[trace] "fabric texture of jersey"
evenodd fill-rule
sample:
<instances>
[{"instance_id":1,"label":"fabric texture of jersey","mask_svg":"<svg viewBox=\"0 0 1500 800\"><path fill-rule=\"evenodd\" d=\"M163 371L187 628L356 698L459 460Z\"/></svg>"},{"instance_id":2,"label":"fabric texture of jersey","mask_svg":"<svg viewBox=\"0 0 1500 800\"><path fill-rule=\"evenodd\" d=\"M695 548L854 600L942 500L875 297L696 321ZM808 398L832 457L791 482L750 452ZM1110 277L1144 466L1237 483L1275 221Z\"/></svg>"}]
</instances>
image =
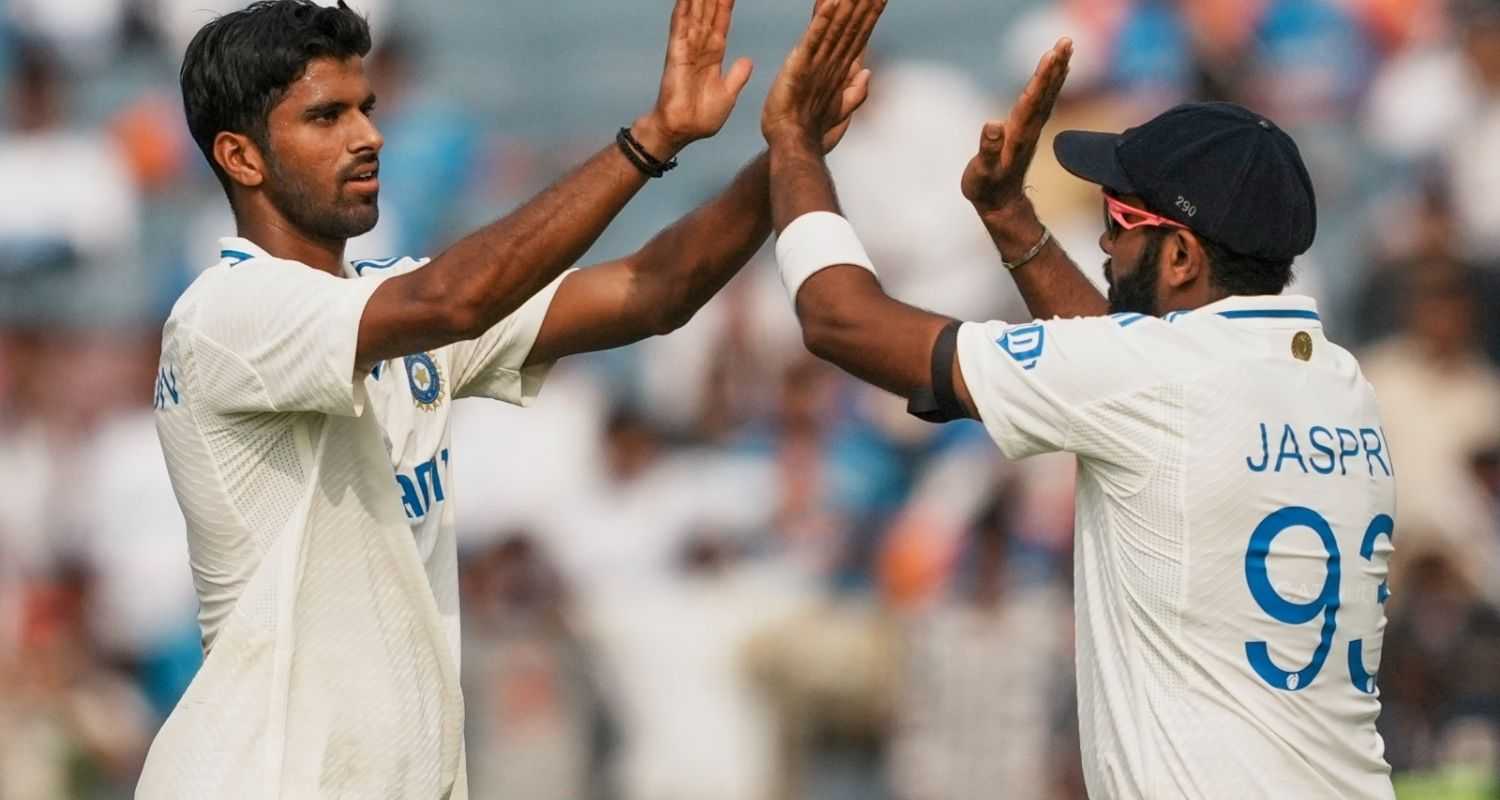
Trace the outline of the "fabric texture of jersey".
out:
<instances>
[{"instance_id":1,"label":"fabric texture of jersey","mask_svg":"<svg viewBox=\"0 0 1500 800\"><path fill-rule=\"evenodd\" d=\"M1133 314L1011 325L995 322L962 326L958 351L961 372L987 430L1008 458L1063 450L1077 454L1075 569L1079 714L1086 782L1091 797L1119 799L1392 798L1390 772L1375 724L1380 708L1375 680L1385 623L1386 575L1394 534L1394 479L1373 391L1350 353L1326 340L1313 301L1298 296L1238 297L1161 318Z\"/></svg>"},{"instance_id":2,"label":"fabric texture of jersey","mask_svg":"<svg viewBox=\"0 0 1500 800\"><path fill-rule=\"evenodd\" d=\"M379 363L367 374L355 374L356 339L365 304L383 280L426 264L410 258L352 262L341 277L271 256L244 239L224 239L219 263L205 271L178 300L165 326L156 405L159 437L187 528L206 656L203 666L153 743L137 792L140 798L463 798L465 794L459 661L457 556L449 481L449 412L455 398L481 395L524 406L538 394L548 367L524 365L561 277L479 338Z\"/></svg>"}]
</instances>

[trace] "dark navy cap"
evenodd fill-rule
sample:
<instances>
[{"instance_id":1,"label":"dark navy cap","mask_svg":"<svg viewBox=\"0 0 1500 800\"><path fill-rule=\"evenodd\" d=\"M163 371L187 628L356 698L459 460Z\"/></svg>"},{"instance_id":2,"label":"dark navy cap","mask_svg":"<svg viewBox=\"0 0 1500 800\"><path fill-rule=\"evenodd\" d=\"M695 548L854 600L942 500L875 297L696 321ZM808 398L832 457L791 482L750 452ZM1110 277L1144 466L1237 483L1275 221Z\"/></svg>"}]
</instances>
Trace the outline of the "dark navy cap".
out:
<instances>
[{"instance_id":1,"label":"dark navy cap","mask_svg":"<svg viewBox=\"0 0 1500 800\"><path fill-rule=\"evenodd\" d=\"M1236 104L1217 102L1178 105L1140 126L1119 134L1068 130L1057 135L1053 146L1059 162L1072 174L1118 193L1140 196L1150 211L1185 224L1190 230L1238 254L1272 260L1291 259L1309 250L1316 233L1316 206L1313 185L1294 140L1271 121Z\"/></svg>"}]
</instances>

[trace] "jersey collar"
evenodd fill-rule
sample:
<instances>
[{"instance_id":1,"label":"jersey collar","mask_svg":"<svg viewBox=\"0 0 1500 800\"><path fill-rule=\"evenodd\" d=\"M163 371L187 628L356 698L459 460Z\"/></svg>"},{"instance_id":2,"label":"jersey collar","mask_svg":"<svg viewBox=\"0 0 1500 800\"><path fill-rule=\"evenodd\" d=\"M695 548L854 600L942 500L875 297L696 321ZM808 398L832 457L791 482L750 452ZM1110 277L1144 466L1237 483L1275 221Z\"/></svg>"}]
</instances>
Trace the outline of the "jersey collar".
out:
<instances>
[{"instance_id":1,"label":"jersey collar","mask_svg":"<svg viewBox=\"0 0 1500 800\"><path fill-rule=\"evenodd\" d=\"M1232 296L1192 311L1193 315L1214 314L1228 320L1265 327L1280 327L1321 328L1321 318L1315 301L1310 297L1298 295L1264 295L1260 296Z\"/></svg>"},{"instance_id":2,"label":"jersey collar","mask_svg":"<svg viewBox=\"0 0 1500 800\"><path fill-rule=\"evenodd\" d=\"M240 237L221 237L219 240L220 258L232 267L249 260L267 258L272 258L268 253L247 239ZM347 259L341 264L344 277L359 277L360 273L354 265Z\"/></svg>"},{"instance_id":3,"label":"jersey collar","mask_svg":"<svg viewBox=\"0 0 1500 800\"><path fill-rule=\"evenodd\" d=\"M219 239L220 251L220 258L233 266L248 260L270 257L268 253L245 238L237 237L223 237Z\"/></svg>"}]
</instances>

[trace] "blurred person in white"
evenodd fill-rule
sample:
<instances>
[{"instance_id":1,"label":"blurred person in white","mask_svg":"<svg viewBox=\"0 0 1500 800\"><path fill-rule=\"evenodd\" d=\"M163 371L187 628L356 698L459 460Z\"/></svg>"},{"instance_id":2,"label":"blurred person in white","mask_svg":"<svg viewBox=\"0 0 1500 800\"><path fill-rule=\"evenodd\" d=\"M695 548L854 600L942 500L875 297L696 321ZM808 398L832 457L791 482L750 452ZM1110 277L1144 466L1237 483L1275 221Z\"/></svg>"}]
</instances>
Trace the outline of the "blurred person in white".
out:
<instances>
[{"instance_id":1,"label":"blurred person in white","mask_svg":"<svg viewBox=\"0 0 1500 800\"><path fill-rule=\"evenodd\" d=\"M67 561L25 585L19 650L0 654L0 798L7 800L109 799L126 795L143 759L155 719L139 689L100 652L88 629L89 606L98 603L91 571L83 562Z\"/></svg>"},{"instance_id":2,"label":"blurred person in white","mask_svg":"<svg viewBox=\"0 0 1500 800\"><path fill-rule=\"evenodd\" d=\"M1383 151L1397 160L1418 165L1440 163L1446 175L1456 216L1459 255L1490 265L1500 263L1500 205L1492 201L1500 186L1500 0L1451 0L1447 36L1434 42L1415 46L1389 60L1371 86L1363 119L1364 135Z\"/></svg>"},{"instance_id":3,"label":"blurred person in white","mask_svg":"<svg viewBox=\"0 0 1500 800\"><path fill-rule=\"evenodd\" d=\"M1013 530L1020 486L1012 482L1005 484L981 513L940 599L914 610L905 621L908 651L892 760L893 782L898 796L912 800L978 800L995 796L999 786L1007 797L1046 798L1051 796L1061 770L1057 742L1059 696L1071 693L1069 599L1057 583L1028 581L1021 570L1011 567L1007 550L1017 538Z\"/></svg>"},{"instance_id":4,"label":"blurred person in white","mask_svg":"<svg viewBox=\"0 0 1500 800\"><path fill-rule=\"evenodd\" d=\"M1484 489L1472 471L1472 458L1500 441L1500 371L1487 361L1479 348L1474 274L1442 261L1414 263L1400 275L1399 332L1369 349L1362 357L1365 373L1378 394L1394 468L1401 476L1396 495L1406 539L1415 545L1423 535L1440 537L1447 546L1464 555L1458 563L1478 585L1486 585L1480 576L1493 572L1500 557L1500 541L1496 540L1492 510ZM1491 597L1500 600L1500 586L1489 586Z\"/></svg>"},{"instance_id":5,"label":"blurred person in white","mask_svg":"<svg viewBox=\"0 0 1500 800\"><path fill-rule=\"evenodd\" d=\"M629 588L617 584L579 599L583 633L596 652L607 695L618 714L621 743L617 772L622 797L628 800L762 800L770 795L774 780L775 742L772 718L743 667L743 654L760 629L791 614L807 598L807 589L773 562L746 559L742 541L705 525L681 540L670 571Z\"/></svg>"},{"instance_id":6,"label":"blurred person in white","mask_svg":"<svg viewBox=\"0 0 1500 800\"><path fill-rule=\"evenodd\" d=\"M461 568L464 614L463 682L466 701L466 739L473 757L472 793L477 797L546 800L604 800L619 796L610 768L619 747L620 727L604 696L598 659L577 631L577 610L570 591L539 540L523 531L498 531L490 545L464 549Z\"/></svg>"},{"instance_id":7,"label":"blurred person in white","mask_svg":"<svg viewBox=\"0 0 1500 800\"><path fill-rule=\"evenodd\" d=\"M12 73L7 89L10 128L0 135L0 184L15 189L0 195L0 321L11 323L93 325L139 321L148 311L150 285L138 256L139 198L124 154L114 140L98 131L74 127L68 123L67 76L54 53L43 44L27 43L13 51Z\"/></svg>"},{"instance_id":8,"label":"blurred person in white","mask_svg":"<svg viewBox=\"0 0 1500 800\"><path fill-rule=\"evenodd\" d=\"M347 6L323 7L304 0L264 0L205 24L187 48L180 77L189 129L227 194L239 236L222 239L218 259L179 299L166 323L155 394L158 430L186 525L207 658L153 745L138 791L140 797L348 794L411 797L466 797L454 506L447 501L451 400L476 395L523 405L535 398L552 362L566 355L620 346L679 327L752 256L770 230L768 157L756 157L721 194L629 256L587 270L569 270L648 179L666 176L685 146L718 133L750 76L748 59L724 69L732 0L679 0L673 10L657 103L590 159L519 209L459 241L436 258L345 259L346 242L378 222L380 132L372 120L376 101L363 65L372 43L367 22ZM844 78L841 105L851 115L864 99L870 73L852 69ZM831 149L847 128L847 116L824 140Z\"/></svg>"},{"instance_id":9,"label":"blurred person in white","mask_svg":"<svg viewBox=\"0 0 1500 800\"><path fill-rule=\"evenodd\" d=\"M836 20L799 41L768 95L761 124L772 154L772 203L780 268L810 352L910 401L913 414L932 421L978 418L1008 458L1065 450L1078 454L1075 604L1080 724L1089 791L1109 797L1394 796L1375 723L1380 709L1375 678L1384 623L1384 587L1394 530L1394 485L1374 394L1352 355L1326 338L1312 298L1284 295L1296 257L1311 248L1318 223L1312 182L1293 139L1265 117L1231 103L1181 104L1124 133L1073 131L1058 135L1053 148L1066 168L1100 188L1109 296L1099 293L1052 240L1023 193L1025 170L1065 74L1071 44L1063 39L1042 59L1010 120L987 123L961 183L1038 321L1026 324L959 322L894 301L882 291L873 263L845 219L816 141L834 117L839 69L809 64L827 36L867 22L881 2L856 0Z\"/></svg>"},{"instance_id":10,"label":"blurred person in white","mask_svg":"<svg viewBox=\"0 0 1500 800\"><path fill-rule=\"evenodd\" d=\"M777 486L772 471L764 463L709 448L673 448L648 414L622 403L605 415L593 463L581 464L582 472L570 478L570 491L555 496L555 507L537 517L538 529L566 575L587 601L623 590L632 591L674 573L677 556L689 536L704 527L745 535L767 528L774 512Z\"/></svg>"},{"instance_id":11,"label":"blurred person in white","mask_svg":"<svg viewBox=\"0 0 1500 800\"><path fill-rule=\"evenodd\" d=\"M872 88L872 98L842 147L829 160L829 167L845 192L848 217L869 235L866 243L876 260L894 265L882 279L891 295L913 304L962 317L1020 311L1018 300L1003 276L988 267L992 247L983 227L974 217L961 195L953 192L952 176L961 172L972 144L967 132L981 127L995 101L960 70L941 63L898 61L880 63L881 81Z\"/></svg>"}]
</instances>

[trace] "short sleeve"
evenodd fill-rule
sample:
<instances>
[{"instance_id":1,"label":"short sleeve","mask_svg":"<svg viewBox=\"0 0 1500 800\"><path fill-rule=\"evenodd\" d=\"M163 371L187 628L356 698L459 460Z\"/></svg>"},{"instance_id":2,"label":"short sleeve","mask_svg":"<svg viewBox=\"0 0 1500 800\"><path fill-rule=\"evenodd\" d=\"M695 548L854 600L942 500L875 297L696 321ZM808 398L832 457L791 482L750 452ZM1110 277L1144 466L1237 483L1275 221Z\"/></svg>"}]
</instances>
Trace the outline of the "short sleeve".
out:
<instances>
[{"instance_id":1,"label":"short sleeve","mask_svg":"<svg viewBox=\"0 0 1500 800\"><path fill-rule=\"evenodd\" d=\"M538 395L552 364L525 365L556 292L569 273L565 273L525 302L522 306L493 326L478 338L451 345L450 362L455 376L454 397L487 397L522 406L529 405Z\"/></svg>"},{"instance_id":2,"label":"short sleeve","mask_svg":"<svg viewBox=\"0 0 1500 800\"><path fill-rule=\"evenodd\" d=\"M1098 317L1010 325L1002 322L966 323L959 330L957 357L963 377L987 431L1006 456L1013 459L1060 450L1122 464L1150 458L1153 442L1140 440L1162 425L1153 419L1160 411L1155 390L1161 383L1161 372L1146 354L1145 338L1130 329L1130 318Z\"/></svg>"},{"instance_id":3,"label":"short sleeve","mask_svg":"<svg viewBox=\"0 0 1500 800\"><path fill-rule=\"evenodd\" d=\"M195 361L205 366L205 385L199 396L216 412L312 412L348 416L361 415L365 400L363 379L354 372L359 325L365 306L382 279L338 277L298 263L274 259L257 259L231 267L192 321Z\"/></svg>"}]
</instances>

